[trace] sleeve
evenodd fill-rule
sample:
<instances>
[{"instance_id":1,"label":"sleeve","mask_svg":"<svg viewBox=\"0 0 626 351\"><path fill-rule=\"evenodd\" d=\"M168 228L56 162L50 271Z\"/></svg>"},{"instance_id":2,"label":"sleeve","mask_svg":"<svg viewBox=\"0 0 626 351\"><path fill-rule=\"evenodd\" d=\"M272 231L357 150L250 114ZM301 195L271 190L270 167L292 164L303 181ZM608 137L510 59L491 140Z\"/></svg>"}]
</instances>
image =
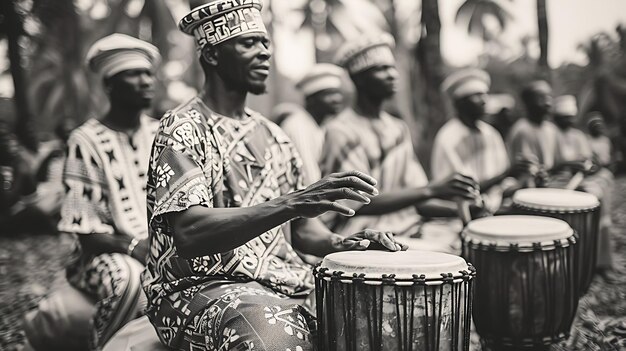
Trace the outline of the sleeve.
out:
<instances>
[{"instance_id":1,"label":"sleeve","mask_svg":"<svg viewBox=\"0 0 626 351\"><path fill-rule=\"evenodd\" d=\"M510 162L506 147L502 138L498 131L491 127L489 132L491 141L491 148L494 153L496 166L499 171L496 173L501 173L507 170L510 165Z\"/></svg>"},{"instance_id":2,"label":"sleeve","mask_svg":"<svg viewBox=\"0 0 626 351\"><path fill-rule=\"evenodd\" d=\"M109 191L102 167L102 162L100 158L92 147L86 136L77 131L68 139L68 154L65 163L62 177L66 192L61 211L61 218L57 228L62 232L81 234L113 234L115 230L108 206L108 199Z\"/></svg>"},{"instance_id":3,"label":"sleeve","mask_svg":"<svg viewBox=\"0 0 626 351\"><path fill-rule=\"evenodd\" d=\"M215 141L207 143L206 130L201 124L190 118L180 118L175 115L166 115L161 122L152 149L148 177L148 210L150 223L164 214L182 211L196 205L214 208L215 202L213 189L216 183L221 177L221 163L212 164L217 153L217 145Z\"/></svg>"},{"instance_id":4,"label":"sleeve","mask_svg":"<svg viewBox=\"0 0 626 351\"><path fill-rule=\"evenodd\" d=\"M288 137L300 156L302 163L302 170L304 181L304 185L307 186L315 182L321 178L321 173L318 161L318 155L316 155L316 146L314 141L312 141L313 135L302 128L302 126L299 126L294 115L284 121L282 126L281 126L284 132Z\"/></svg>"},{"instance_id":5,"label":"sleeve","mask_svg":"<svg viewBox=\"0 0 626 351\"><path fill-rule=\"evenodd\" d=\"M428 183L428 178L421 164L418 159L414 149L410 132L407 124L402 121L402 124L404 139L402 143L407 160L404 172L404 187L425 187Z\"/></svg>"},{"instance_id":6,"label":"sleeve","mask_svg":"<svg viewBox=\"0 0 626 351\"><path fill-rule=\"evenodd\" d=\"M360 171L367 174L371 174L368 160L365 151L361 145L358 138L342 130L336 126L330 126L327 130L323 149L321 167L322 175L325 176L337 172L349 171L353 170Z\"/></svg>"},{"instance_id":7,"label":"sleeve","mask_svg":"<svg viewBox=\"0 0 626 351\"><path fill-rule=\"evenodd\" d=\"M454 151L444 149L446 146L443 140L442 131L440 130L436 137L433 145L433 149L431 157L431 173L434 180L439 180L444 178L448 176L454 172L454 169L447 155Z\"/></svg>"}]
</instances>

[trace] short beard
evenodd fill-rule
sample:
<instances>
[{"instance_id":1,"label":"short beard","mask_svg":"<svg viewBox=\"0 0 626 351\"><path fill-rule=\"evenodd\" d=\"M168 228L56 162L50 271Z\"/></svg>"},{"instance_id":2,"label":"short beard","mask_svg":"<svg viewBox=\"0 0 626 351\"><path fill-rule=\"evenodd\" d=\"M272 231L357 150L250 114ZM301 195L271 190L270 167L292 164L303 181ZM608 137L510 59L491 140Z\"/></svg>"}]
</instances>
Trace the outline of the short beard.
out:
<instances>
[{"instance_id":1,"label":"short beard","mask_svg":"<svg viewBox=\"0 0 626 351\"><path fill-rule=\"evenodd\" d=\"M267 85L264 83L255 83L251 84L247 84L247 91L252 94L257 95L262 95L266 93L267 93Z\"/></svg>"}]
</instances>

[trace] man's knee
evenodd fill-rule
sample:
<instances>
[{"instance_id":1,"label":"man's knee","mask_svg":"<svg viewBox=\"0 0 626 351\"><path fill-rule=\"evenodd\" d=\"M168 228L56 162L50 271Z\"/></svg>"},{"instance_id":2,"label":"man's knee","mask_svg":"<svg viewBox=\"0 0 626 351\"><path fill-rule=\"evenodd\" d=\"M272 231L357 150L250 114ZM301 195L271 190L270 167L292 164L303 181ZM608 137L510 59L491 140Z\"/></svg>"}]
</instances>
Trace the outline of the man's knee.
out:
<instances>
[{"instance_id":1,"label":"man's knee","mask_svg":"<svg viewBox=\"0 0 626 351\"><path fill-rule=\"evenodd\" d=\"M309 328L309 317L305 316L298 305L278 305L253 303L242 301L226 308L223 313L214 335L218 345L228 350L291 350L306 351L313 350L313 342L311 332Z\"/></svg>"}]
</instances>

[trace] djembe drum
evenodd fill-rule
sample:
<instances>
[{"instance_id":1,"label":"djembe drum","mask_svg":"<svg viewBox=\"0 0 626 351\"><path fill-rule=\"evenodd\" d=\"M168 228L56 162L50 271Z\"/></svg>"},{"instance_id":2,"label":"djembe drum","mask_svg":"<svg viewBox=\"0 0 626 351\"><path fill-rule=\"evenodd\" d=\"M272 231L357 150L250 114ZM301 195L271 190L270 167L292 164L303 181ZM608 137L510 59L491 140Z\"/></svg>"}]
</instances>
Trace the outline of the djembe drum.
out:
<instances>
[{"instance_id":1,"label":"djembe drum","mask_svg":"<svg viewBox=\"0 0 626 351\"><path fill-rule=\"evenodd\" d=\"M568 223L578 233L576 256L574 261L580 294L583 295L588 289L592 280L597 258L597 244L600 225L600 203L597 197L591 194L571 190L547 188L534 188L532 189L523 189L516 192L513 197L513 203L514 213L521 214L538 215L562 219Z\"/></svg>"},{"instance_id":2,"label":"djembe drum","mask_svg":"<svg viewBox=\"0 0 626 351\"><path fill-rule=\"evenodd\" d=\"M330 253L315 269L318 327L318 349L328 351L395 350L469 350L469 344L472 298L472 287L476 271L460 257L447 254L423 251L388 252L376 251Z\"/></svg>"},{"instance_id":3,"label":"djembe drum","mask_svg":"<svg viewBox=\"0 0 626 351\"><path fill-rule=\"evenodd\" d=\"M517 349L530 348L534 350L543 348L567 337L577 309L578 299L573 262L575 237L572 228L563 220L537 216L498 216L479 219L470 222L463 232L463 243L464 257L472 262L481 276L476 283L475 305L473 314L476 330L481 337L483 344L492 350Z\"/></svg>"}]
</instances>

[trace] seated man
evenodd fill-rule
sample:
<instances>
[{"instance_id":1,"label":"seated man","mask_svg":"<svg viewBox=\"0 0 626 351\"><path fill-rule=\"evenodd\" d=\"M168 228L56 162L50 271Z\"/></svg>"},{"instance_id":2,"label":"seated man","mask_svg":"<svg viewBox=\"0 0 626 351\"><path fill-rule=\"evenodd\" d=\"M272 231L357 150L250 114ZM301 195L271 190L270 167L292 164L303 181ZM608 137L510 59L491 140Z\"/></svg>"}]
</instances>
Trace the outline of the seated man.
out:
<instances>
[{"instance_id":1,"label":"seated man","mask_svg":"<svg viewBox=\"0 0 626 351\"><path fill-rule=\"evenodd\" d=\"M540 174L544 174L554 167L557 144L557 136L558 132L556 127L549 119L551 115L552 103L552 89L548 83L540 80L532 82L522 89L521 97L526 109L527 113L525 117L519 119L512 127L506 140L508 150L510 159L515 160L519 158L531 161L538 164L541 169ZM533 178L529 178L527 185L533 186L536 185Z\"/></svg>"},{"instance_id":2,"label":"seated man","mask_svg":"<svg viewBox=\"0 0 626 351\"><path fill-rule=\"evenodd\" d=\"M299 109L295 110L279 124L292 141L302 159L303 165L304 186L310 185L321 178L321 173L319 167L321 160L324 141L324 125L344 108L344 99L341 89L342 82L341 77L343 73L340 67L330 64L323 63L315 65L298 83L297 87L303 94L305 98L305 110Z\"/></svg>"},{"instance_id":3,"label":"seated man","mask_svg":"<svg viewBox=\"0 0 626 351\"><path fill-rule=\"evenodd\" d=\"M158 125L157 121L145 115L142 111L150 106L154 95L154 69L160 59L159 53L153 45L122 34L114 34L97 41L86 54L89 67L101 76L110 102L110 109L100 120L90 119L71 133L68 142L68 153L63 176L67 191L61 212L59 231L78 235L80 246L80 258L66 269L69 283L96 300L96 311L92 323L92 348L100 348L119 328L142 312L142 296L140 276L148 249L145 201L146 193L146 178L150 148Z\"/></svg>"},{"instance_id":4,"label":"seated man","mask_svg":"<svg viewBox=\"0 0 626 351\"><path fill-rule=\"evenodd\" d=\"M577 187L581 190L595 195L602 202L600 231L598 241L598 261L597 265L600 270L612 270L612 252L610 244L609 232L612 225L611 213L612 192L614 188L614 176L608 169L599 165L593 157L593 151L590 143L585 133L574 127L574 120L578 114L578 110L575 97L570 95L555 98L554 120L559 130L557 153L555 157L557 163L553 169L554 177L550 182L550 186L559 187L567 186ZM579 182L571 181L572 177L577 173L582 176Z\"/></svg>"},{"instance_id":5,"label":"seated man","mask_svg":"<svg viewBox=\"0 0 626 351\"><path fill-rule=\"evenodd\" d=\"M606 125L603 116L598 112L592 112L587 117L587 128L589 141L595 162L601 166L612 170L614 169L613 154L613 147L610 139L606 134Z\"/></svg>"},{"instance_id":6,"label":"seated man","mask_svg":"<svg viewBox=\"0 0 626 351\"><path fill-rule=\"evenodd\" d=\"M330 232L315 217L329 210L352 216L354 211L335 202L345 198L367 203L377 192L374 179L357 171L334 174L304 188L299 156L293 145L279 127L245 106L247 94L264 94L270 65L270 42L261 17L261 1L253 0L232 8L232 1L218 0L201 5L182 18L179 26L182 31L195 37L206 82L201 94L163 116L153 147L148 176L148 215L151 246L143 281L148 298L148 316L163 344L178 350L313 350L309 325L310 315L301 304L314 288L311 268L296 255L294 248L310 254L322 256L335 251L374 248L396 251L402 249L389 233L366 230L346 238ZM286 241L285 234L292 231L292 245Z\"/></svg>"},{"instance_id":7,"label":"seated man","mask_svg":"<svg viewBox=\"0 0 626 351\"><path fill-rule=\"evenodd\" d=\"M356 88L354 107L348 108L327 124L327 132L322 166L323 174L328 174L355 169L379 179L381 194L365 205L352 202L347 204L356 212L356 216L351 218L333 215L326 219L328 227L344 235L367 228L389 231L401 236L418 236L420 228L421 219L417 211L416 206L427 216L457 216L456 206L443 207L426 205L426 200L433 198L474 197L471 193L477 187L472 179L456 174L441 182L430 184L414 152L409 129L406 123L382 110L383 102L396 93L398 72L395 66L395 59L392 52L393 40L389 34L367 37L345 44L338 52L338 63L347 70Z\"/></svg>"},{"instance_id":8,"label":"seated man","mask_svg":"<svg viewBox=\"0 0 626 351\"><path fill-rule=\"evenodd\" d=\"M485 105L490 83L490 77L485 71L474 69L464 69L449 76L442 84L443 90L447 92L453 103L456 113L438 132L434 142L431 161L432 165L431 170L434 180L441 180L456 172L461 172L471 176L479 182L485 205L491 212L495 212L501 204L503 192L517 183L514 179L509 177L520 175L527 163L517 162L515 167L511 167L504 142L496 129L481 120L485 113Z\"/></svg>"}]
</instances>

